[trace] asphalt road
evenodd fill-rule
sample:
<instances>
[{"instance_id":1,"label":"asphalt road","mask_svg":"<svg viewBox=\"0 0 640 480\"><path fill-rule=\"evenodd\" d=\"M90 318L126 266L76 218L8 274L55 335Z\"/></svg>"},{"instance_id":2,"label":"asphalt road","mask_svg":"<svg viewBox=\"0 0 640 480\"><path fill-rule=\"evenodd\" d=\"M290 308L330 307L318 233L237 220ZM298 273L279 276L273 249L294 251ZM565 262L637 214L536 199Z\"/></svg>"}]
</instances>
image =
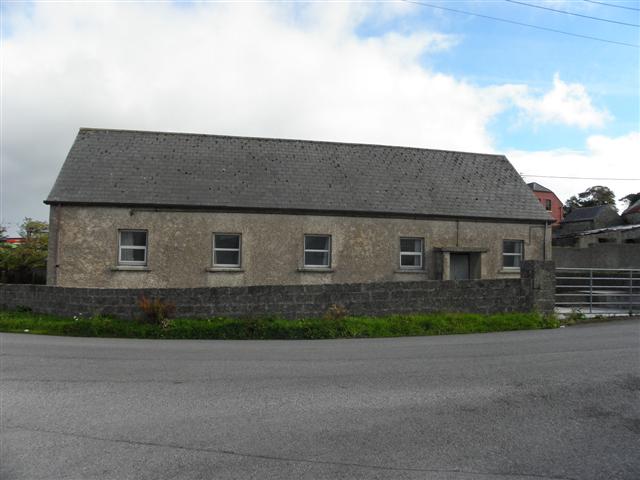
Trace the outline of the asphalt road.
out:
<instances>
[{"instance_id":1,"label":"asphalt road","mask_svg":"<svg viewBox=\"0 0 640 480\"><path fill-rule=\"evenodd\" d=\"M4 334L0 336L1 384L1 479L7 479L339 479L576 479L640 479L640 320L627 320L553 330L457 336L321 341L159 341L68 338Z\"/></svg>"}]
</instances>

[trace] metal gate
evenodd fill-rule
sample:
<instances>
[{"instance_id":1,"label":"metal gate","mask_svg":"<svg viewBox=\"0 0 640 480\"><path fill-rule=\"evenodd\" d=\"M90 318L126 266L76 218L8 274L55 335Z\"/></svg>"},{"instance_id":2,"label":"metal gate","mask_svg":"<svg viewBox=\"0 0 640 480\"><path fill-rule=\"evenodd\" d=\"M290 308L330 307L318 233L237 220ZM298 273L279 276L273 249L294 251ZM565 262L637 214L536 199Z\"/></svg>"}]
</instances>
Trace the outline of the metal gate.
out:
<instances>
[{"instance_id":1,"label":"metal gate","mask_svg":"<svg viewBox=\"0 0 640 480\"><path fill-rule=\"evenodd\" d=\"M555 300L556 310L560 313L566 313L577 310L584 313L603 314L627 314L640 313L640 269L635 269L556 268L556 289Z\"/></svg>"}]
</instances>

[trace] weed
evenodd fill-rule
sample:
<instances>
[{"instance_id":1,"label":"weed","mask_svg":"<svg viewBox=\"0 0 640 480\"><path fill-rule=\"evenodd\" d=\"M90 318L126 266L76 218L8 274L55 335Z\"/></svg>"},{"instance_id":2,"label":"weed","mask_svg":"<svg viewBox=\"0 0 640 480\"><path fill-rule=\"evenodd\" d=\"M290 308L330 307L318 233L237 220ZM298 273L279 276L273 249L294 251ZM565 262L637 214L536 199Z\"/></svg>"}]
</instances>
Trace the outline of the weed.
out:
<instances>
[{"instance_id":1,"label":"weed","mask_svg":"<svg viewBox=\"0 0 640 480\"><path fill-rule=\"evenodd\" d=\"M322 319L329 320L337 320L345 317L349 314L347 308L342 305L336 304L331 304L324 314Z\"/></svg>"},{"instance_id":2,"label":"weed","mask_svg":"<svg viewBox=\"0 0 640 480\"><path fill-rule=\"evenodd\" d=\"M579 309L572 309L571 313L567 314L564 319L563 323L566 325L572 325L580 322L585 320L586 319L586 315Z\"/></svg>"},{"instance_id":3,"label":"weed","mask_svg":"<svg viewBox=\"0 0 640 480\"><path fill-rule=\"evenodd\" d=\"M168 328L170 323L169 319L175 312L175 304L162 300L164 299L156 298L151 299L143 295L138 299L138 304L144 314L143 321L146 323L153 325L157 325L164 329Z\"/></svg>"}]
</instances>

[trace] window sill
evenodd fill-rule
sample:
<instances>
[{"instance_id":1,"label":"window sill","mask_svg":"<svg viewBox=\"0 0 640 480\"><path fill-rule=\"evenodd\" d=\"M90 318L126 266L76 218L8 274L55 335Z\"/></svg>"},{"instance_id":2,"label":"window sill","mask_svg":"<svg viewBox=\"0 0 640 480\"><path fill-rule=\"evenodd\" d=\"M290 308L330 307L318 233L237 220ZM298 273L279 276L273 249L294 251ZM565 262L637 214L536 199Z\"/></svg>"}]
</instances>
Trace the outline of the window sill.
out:
<instances>
[{"instance_id":1,"label":"window sill","mask_svg":"<svg viewBox=\"0 0 640 480\"><path fill-rule=\"evenodd\" d=\"M505 267L507 268L502 268L502 269L498 271L498 273L507 274L519 274L520 272L520 268L518 267Z\"/></svg>"},{"instance_id":2,"label":"window sill","mask_svg":"<svg viewBox=\"0 0 640 480\"><path fill-rule=\"evenodd\" d=\"M333 273L335 269L324 267L302 267L297 269L298 272L303 273Z\"/></svg>"},{"instance_id":3,"label":"window sill","mask_svg":"<svg viewBox=\"0 0 640 480\"><path fill-rule=\"evenodd\" d=\"M127 271L148 272L152 270L147 266L141 265L142 266L132 265L116 265L118 266L113 266L109 269L112 271Z\"/></svg>"},{"instance_id":4,"label":"window sill","mask_svg":"<svg viewBox=\"0 0 640 480\"><path fill-rule=\"evenodd\" d=\"M441 252L456 253L484 253L488 252L488 248L480 247L437 247L433 249Z\"/></svg>"},{"instance_id":5,"label":"window sill","mask_svg":"<svg viewBox=\"0 0 640 480\"><path fill-rule=\"evenodd\" d=\"M427 272L423 269L398 269L393 273L402 274L426 274Z\"/></svg>"},{"instance_id":6,"label":"window sill","mask_svg":"<svg viewBox=\"0 0 640 480\"><path fill-rule=\"evenodd\" d=\"M238 268L230 267L209 267L205 269L207 272L214 273L244 273L244 269L237 267Z\"/></svg>"}]
</instances>

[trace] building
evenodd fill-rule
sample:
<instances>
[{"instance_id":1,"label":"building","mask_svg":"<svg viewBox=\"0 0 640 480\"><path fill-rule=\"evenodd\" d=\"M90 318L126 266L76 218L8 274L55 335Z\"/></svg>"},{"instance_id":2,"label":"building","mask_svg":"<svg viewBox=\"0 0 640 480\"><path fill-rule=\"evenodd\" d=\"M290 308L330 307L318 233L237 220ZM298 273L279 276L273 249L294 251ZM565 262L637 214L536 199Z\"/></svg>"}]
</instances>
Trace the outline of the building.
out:
<instances>
[{"instance_id":1,"label":"building","mask_svg":"<svg viewBox=\"0 0 640 480\"><path fill-rule=\"evenodd\" d=\"M22 237L5 237L7 238L0 239L0 243L3 243L8 244L14 246L20 245L26 243L26 239Z\"/></svg>"},{"instance_id":2,"label":"building","mask_svg":"<svg viewBox=\"0 0 640 480\"><path fill-rule=\"evenodd\" d=\"M583 231L575 233L571 235L572 245L579 248L585 248L601 244L640 244L640 224L634 224L630 225L620 225L597 229Z\"/></svg>"},{"instance_id":3,"label":"building","mask_svg":"<svg viewBox=\"0 0 640 480\"><path fill-rule=\"evenodd\" d=\"M609 206L582 208L572 211L555 231L553 235L553 257L557 267L566 268L597 268L620 269L640 269L640 223L638 213L640 209L640 202L629 207L621 216Z\"/></svg>"},{"instance_id":4,"label":"building","mask_svg":"<svg viewBox=\"0 0 640 480\"><path fill-rule=\"evenodd\" d=\"M277 139L95 129L80 130L46 202L50 207L50 230L48 284L79 287L182 287L346 283L438 279L493 278L517 278L522 259L550 259L550 219L505 156L388 146Z\"/></svg>"},{"instance_id":5,"label":"building","mask_svg":"<svg viewBox=\"0 0 640 480\"><path fill-rule=\"evenodd\" d=\"M550 214L553 219L553 224L556 225L563 220L564 214L562 201L549 189L535 182L532 182L527 184L539 201Z\"/></svg>"},{"instance_id":6,"label":"building","mask_svg":"<svg viewBox=\"0 0 640 480\"><path fill-rule=\"evenodd\" d=\"M640 199L632 204L626 209L624 211L621 216L624 222L628 224L640 224Z\"/></svg>"},{"instance_id":7,"label":"building","mask_svg":"<svg viewBox=\"0 0 640 480\"><path fill-rule=\"evenodd\" d=\"M579 233L618 226L623 224L623 220L612 205L600 205L600 206L577 208L573 209L554 230L553 235L553 242L554 246L574 246Z\"/></svg>"}]
</instances>

